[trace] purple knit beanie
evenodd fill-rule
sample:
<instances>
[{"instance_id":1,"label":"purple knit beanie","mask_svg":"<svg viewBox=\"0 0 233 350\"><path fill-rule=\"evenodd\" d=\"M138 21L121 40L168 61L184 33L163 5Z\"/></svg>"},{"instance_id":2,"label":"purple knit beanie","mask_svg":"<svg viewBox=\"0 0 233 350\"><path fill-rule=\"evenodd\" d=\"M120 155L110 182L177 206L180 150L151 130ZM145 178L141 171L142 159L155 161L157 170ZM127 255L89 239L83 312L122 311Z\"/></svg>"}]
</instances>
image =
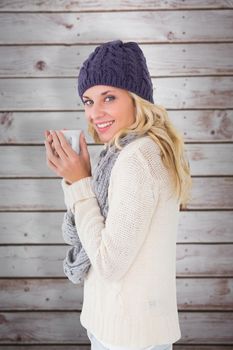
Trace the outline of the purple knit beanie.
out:
<instances>
[{"instance_id":1,"label":"purple knit beanie","mask_svg":"<svg viewBox=\"0 0 233 350\"><path fill-rule=\"evenodd\" d=\"M124 43L120 40L116 40L107 42L95 48L95 49L84 62L80 70L78 78L78 92L81 99L85 91L89 88L96 85L107 85L128 90L136 94L144 99L154 103L153 96L153 87L146 61L146 59L141 49L136 42L128 42Z\"/></svg>"}]
</instances>

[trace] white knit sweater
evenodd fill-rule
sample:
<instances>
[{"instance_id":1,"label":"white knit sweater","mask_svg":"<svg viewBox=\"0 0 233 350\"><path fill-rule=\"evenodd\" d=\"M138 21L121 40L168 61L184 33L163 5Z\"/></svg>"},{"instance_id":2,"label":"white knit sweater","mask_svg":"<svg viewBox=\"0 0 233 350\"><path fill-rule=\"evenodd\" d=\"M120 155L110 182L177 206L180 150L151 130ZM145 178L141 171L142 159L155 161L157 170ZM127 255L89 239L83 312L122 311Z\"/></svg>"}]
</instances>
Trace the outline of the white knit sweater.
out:
<instances>
[{"instance_id":1,"label":"white knit sweater","mask_svg":"<svg viewBox=\"0 0 233 350\"><path fill-rule=\"evenodd\" d=\"M69 185L62 179L61 183L63 189L66 206L71 208L75 214L75 221L81 242L91 262L91 266L84 284L83 305L80 320L82 325L104 343L121 346L138 348L152 345L173 343L181 337L178 315L176 292L176 243L179 214L179 202L172 194L171 179L169 173L162 163L159 146L148 136L134 140L125 146L119 155L112 169L108 191L109 209L105 224L91 185L91 177L84 178Z\"/></svg>"}]
</instances>

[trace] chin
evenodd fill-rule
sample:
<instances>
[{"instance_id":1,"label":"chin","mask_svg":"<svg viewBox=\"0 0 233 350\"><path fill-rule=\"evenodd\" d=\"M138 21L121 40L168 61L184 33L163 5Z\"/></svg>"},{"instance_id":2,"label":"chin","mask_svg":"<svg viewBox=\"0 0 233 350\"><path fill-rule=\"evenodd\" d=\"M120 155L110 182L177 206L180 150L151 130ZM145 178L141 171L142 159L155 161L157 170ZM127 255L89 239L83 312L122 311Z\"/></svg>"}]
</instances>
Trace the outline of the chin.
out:
<instances>
[{"instance_id":1,"label":"chin","mask_svg":"<svg viewBox=\"0 0 233 350\"><path fill-rule=\"evenodd\" d=\"M99 137L102 142L105 143L109 142L114 136L115 135L103 135L99 134Z\"/></svg>"}]
</instances>

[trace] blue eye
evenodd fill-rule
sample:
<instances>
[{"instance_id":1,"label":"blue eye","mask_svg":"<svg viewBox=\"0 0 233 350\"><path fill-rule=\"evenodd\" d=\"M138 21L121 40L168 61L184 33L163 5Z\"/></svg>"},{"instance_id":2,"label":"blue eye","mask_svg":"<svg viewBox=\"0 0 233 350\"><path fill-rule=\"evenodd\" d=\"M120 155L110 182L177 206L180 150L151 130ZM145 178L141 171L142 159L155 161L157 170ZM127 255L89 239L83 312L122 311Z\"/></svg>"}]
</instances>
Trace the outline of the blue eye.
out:
<instances>
[{"instance_id":1,"label":"blue eye","mask_svg":"<svg viewBox=\"0 0 233 350\"><path fill-rule=\"evenodd\" d=\"M114 100L115 98L116 97L112 95L108 95L108 97L107 95L105 99L110 98L110 100ZM88 104L86 105L90 105L86 102L91 101L93 100L86 99L88 100L84 100L83 103L84 105Z\"/></svg>"},{"instance_id":2,"label":"blue eye","mask_svg":"<svg viewBox=\"0 0 233 350\"><path fill-rule=\"evenodd\" d=\"M108 98L114 99L116 98L112 95L110 95L105 98Z\"/></svg>"},{"instance_id":3,"label":"blue eye","mask_svg":"<svg viewBox=\"0 0 233 350\"><path fill-rule=\"evenodd\" d=\"M90 100L87 100L83 101L83 103L84 105L88 103L87 102Z\"/></svg>"}]
</instances>

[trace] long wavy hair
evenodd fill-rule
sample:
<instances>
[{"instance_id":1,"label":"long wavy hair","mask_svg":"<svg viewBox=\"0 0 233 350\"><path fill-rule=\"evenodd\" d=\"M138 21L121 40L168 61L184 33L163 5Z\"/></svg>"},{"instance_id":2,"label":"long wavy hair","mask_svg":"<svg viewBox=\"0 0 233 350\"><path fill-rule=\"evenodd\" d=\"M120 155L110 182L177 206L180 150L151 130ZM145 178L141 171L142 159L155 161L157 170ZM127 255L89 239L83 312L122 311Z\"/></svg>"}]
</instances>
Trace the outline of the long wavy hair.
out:
<instances>
[{"instance_id":1,"label":"long wavy hair","mask_svg":"<svg viewBox=\"0 0 233 350\"><path fill-rule=\"evenodd\" d=\"M152 140L158 144L161 150L161 156L163 163L168 170L169 168L172 178L174 187L174 191L177 196L180 203L180 208L186 208L191 195L192 180L191 178L189 162L186 153L183 137L174 126L168 116L166 109L162 106L150 102L129 91L128 92L133 101L134 106L136 110L135 115L135 122L126 128L120 129L108 143L110 145L114 145L119 149L123 149L119 143L119 139L129 133L137 133L138 135L142 135L146 134L151 137ZM93 126L88 122L88 131L97 145L98 144L103 144Z\"/></svg>"}]
</instances>

